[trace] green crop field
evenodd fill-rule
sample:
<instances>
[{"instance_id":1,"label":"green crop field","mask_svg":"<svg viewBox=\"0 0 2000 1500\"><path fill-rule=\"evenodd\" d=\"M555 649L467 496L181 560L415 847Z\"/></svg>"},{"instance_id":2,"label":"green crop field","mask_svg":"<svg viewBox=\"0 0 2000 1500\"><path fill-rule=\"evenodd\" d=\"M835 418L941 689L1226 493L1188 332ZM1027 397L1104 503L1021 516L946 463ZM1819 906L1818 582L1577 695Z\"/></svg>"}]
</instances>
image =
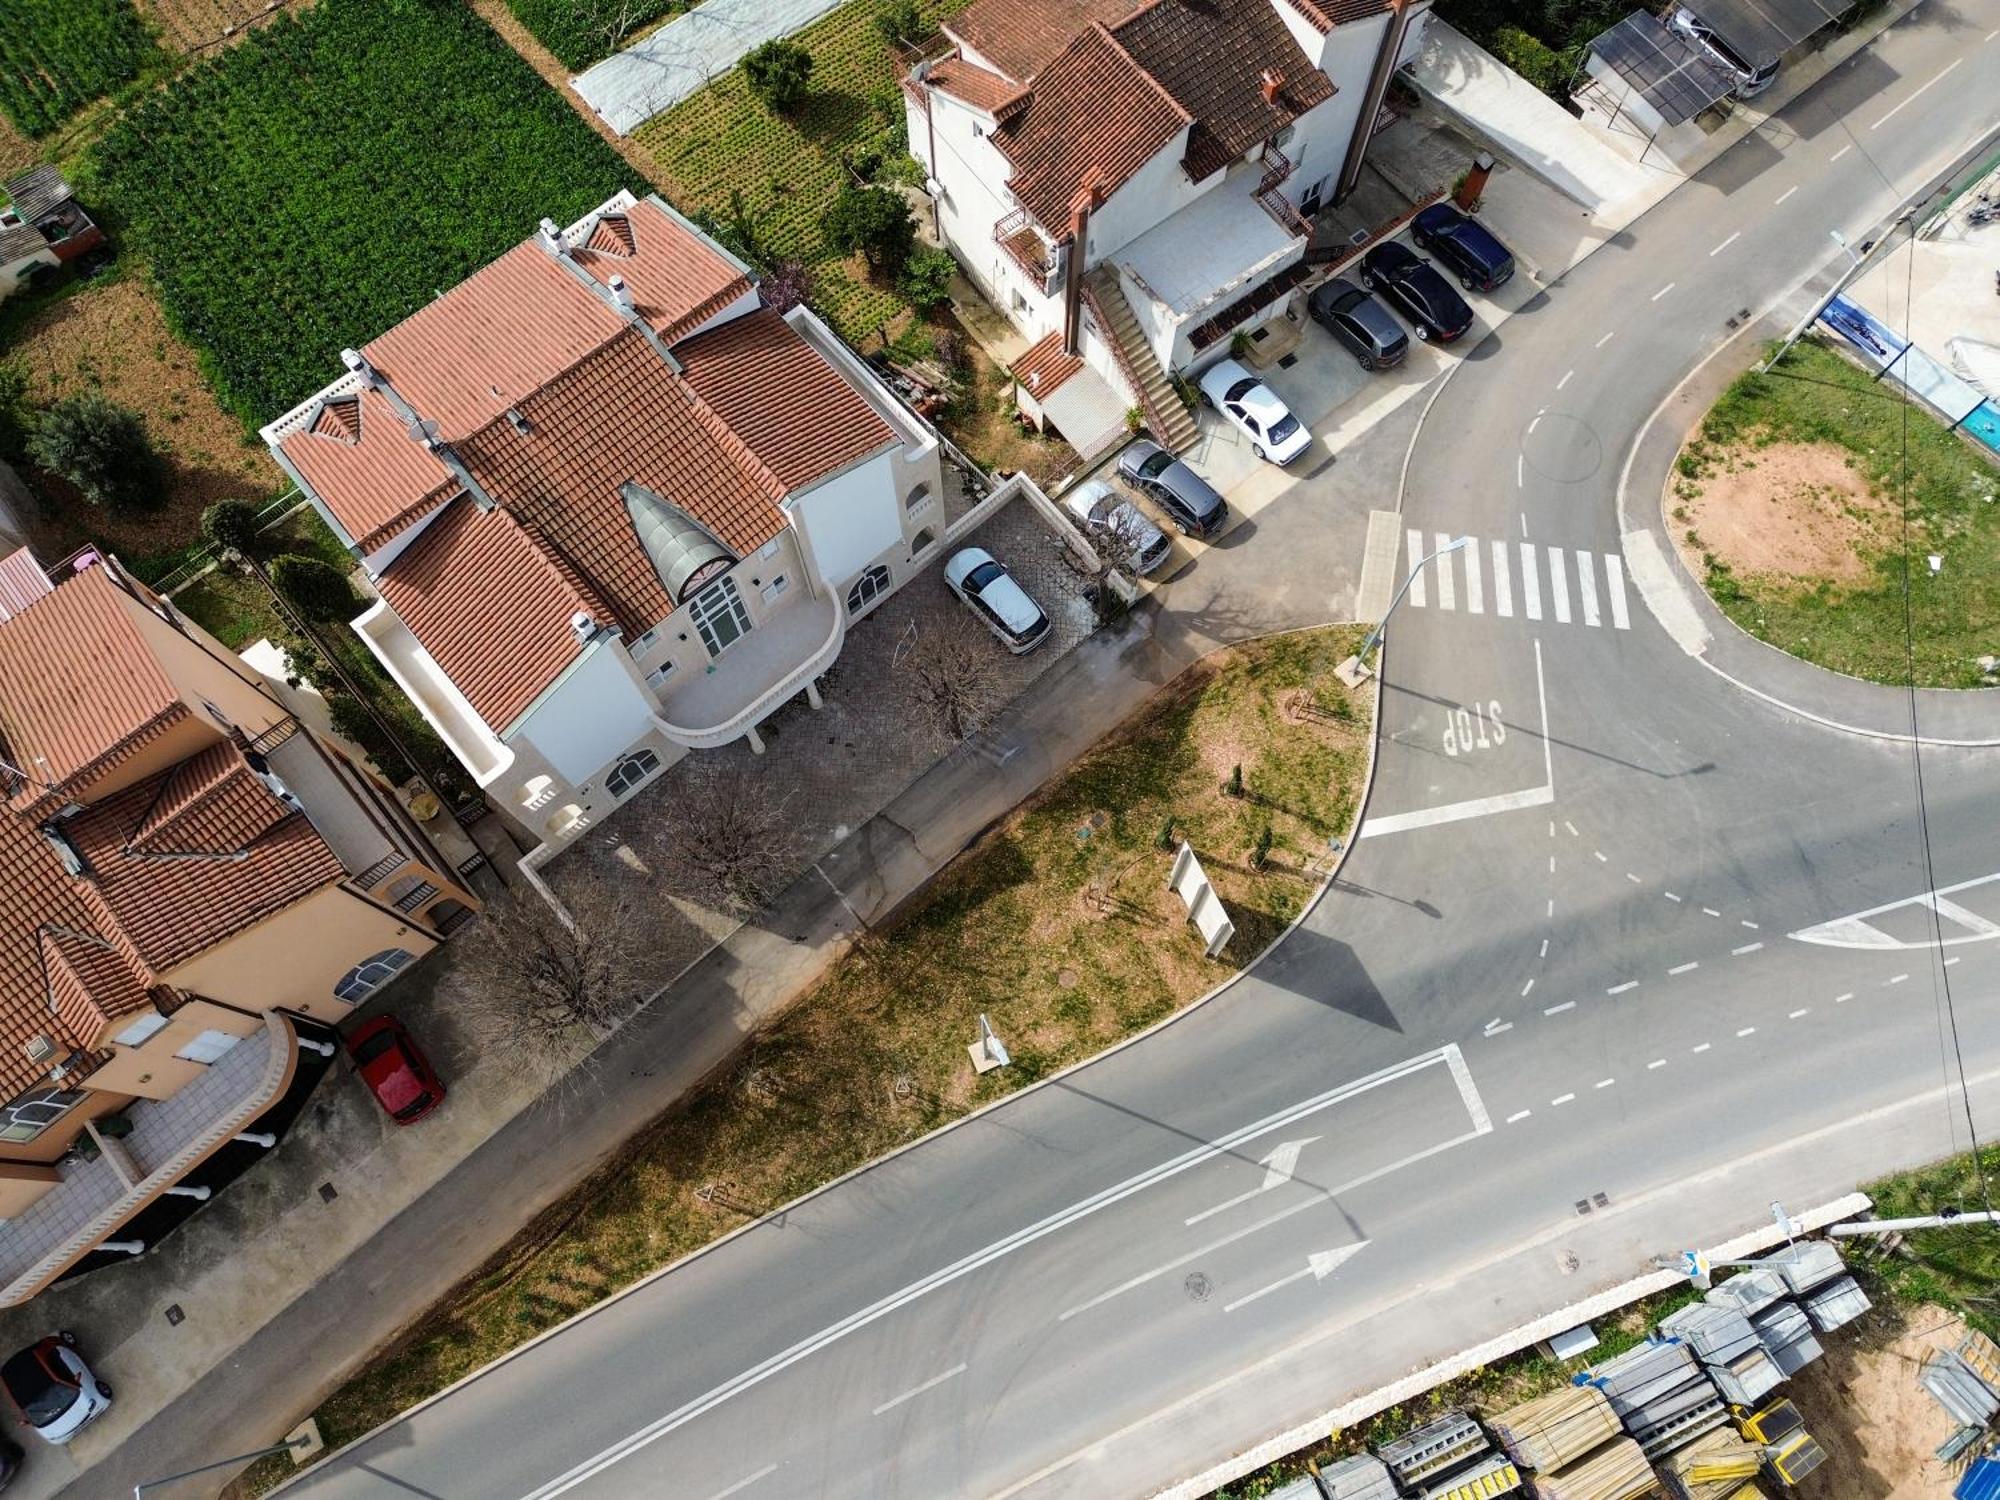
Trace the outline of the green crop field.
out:
<instances>
[{"instance_id":1,"label":"green crop field","mask_svg":"<svg viewBox=\"0 0 2000 1500\"><path fill-rule=\"evenodd\" d=\"M852 0L795 37L815 58L808 97L794 119L775 115L750 94L739 71L733 71L639 130L638 139L668 177L667 192L683 210L732 220L734 196L740 194L742 218L753 233L752 258L767 263L800 260L815 272L814 305L850 339L857 339L906 308L894 289L866 280L823 243L820 224L843 184L851 180L847 162L902 155L901 61L876 28L881 7L872 0ZM964 9L969 0L918 0L924 20L934 23Z\"/></svg>"},{"instance_id":2,"label":"green crop field","mask_svg":"<svg viewBox=\"0 0 2000 1500\"><path fill-rule=\"evenodd\" d=\"M47 134L83 106L136 77L158 55L129 0L0 0L0 107L18 129L31 136Z\"/></svg>"},{"instance_id":3,"label":"green crop field","mask_svg":"<svg viewBox=\"0 0 2000 1500\"><path fill-rule=\"evenodd\" d=\"M691 8L691 0L505 0L509 11L565 66L578 72L609 55L633 35L661 19Z\"/></svg>"},{"instance_id":4,"label":"green crop field","mask_svg":"<svg viewBox=\"0 0 2000 1500\"><path fill-rule=\"evenodd\" d=\"M625 163L484 22L455 0L322 0L308 11L279 19L129 111L94 151L91 184L149 260L168 316L201 353L206 373L224 401L250 424L278 416L339 373L339 351L375 336L531 233L544 214L564 223L630 183Z\"/></svg>"}]
</instances>

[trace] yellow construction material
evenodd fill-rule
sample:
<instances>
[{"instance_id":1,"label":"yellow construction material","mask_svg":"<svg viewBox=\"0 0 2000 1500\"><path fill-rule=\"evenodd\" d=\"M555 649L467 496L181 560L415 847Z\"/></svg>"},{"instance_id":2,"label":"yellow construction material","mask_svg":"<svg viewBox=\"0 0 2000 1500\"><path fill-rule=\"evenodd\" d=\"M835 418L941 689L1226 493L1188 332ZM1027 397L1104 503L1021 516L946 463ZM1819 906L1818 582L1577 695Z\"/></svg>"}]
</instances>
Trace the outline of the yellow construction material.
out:
<instances>
[{"instance_id":1,"label":"yellow construction material","mask_svg":"<svg viewBox=\"0 0 2000 1500\"><path fill-rule=\"evenodd\" d=\"M1760 1460L1757 1454L1747 1451L1739 1454L1715 1457L1689 1465L1683 1472L1684 1477L1695 1484L1705 1484L1728 1480L1741 1480L1754 1478L1760 1467Z\"/></svg>"},{"instance_id":2,"label":"yellow construction material","mask_svg":"<svg viewBox=\"0 0 2000 1500\"><path fill-rule=\"evenodd\" d=\"M1968 1330L1959 1343L1957 1352L1981 1379L1991 1386L2000 1389L2000 1348L1994 1341L1978 1330Z\"/></svg>"},{"instance_id":3,"label":"yellow construction material","mask_svg":"<svg viewBox=\"0 0 2000 1500\"><path fill-rule=\"evenodd\" d=\"M1804 1428L1804 1422L1791 1400L1780 1398L1739 1423L1739 1428L1743 1437L1753 1443L1772 1444Z\"/></svg>"},{"instance_id":4,"label":"yellow construction material","mask_svg":"<svg viewBox=\"0 0 2000 1500\"><path fill-rule=\"evenodd\" d=\"M1467 1482L1452 1485L1444 1489L1426 1491L1427 1500L1496 1500L1496 1497L1518 1494L1521 1483L1520 1473L1511 1462L1500 1468L1481 1475Z\"/></svg>"},{"instance_id":5,"label":"yellow construction material","mask_svg":"<svg viewBox=\"0 0 2000 1500\"><path fill-rule=\"evenodd\" d=\"M1735 1500L1745 1481L1759 1473L1763 1453L1726 1428L1716 1428L1661 1461L1669 1476L1669 1492L1683 1500Z\"/></svg>"},{"instance_id":6,"label":"yellow construction material","mask_svg":"<svg viewBox=\"0 0 2000 1500\"><path fill-rule=\"evenodd\" d=\"M1520 1465L1534 1472L1550 1472L1587 1455L1607 1441L1620 1435L1621 1426L1604 1392L1593 1386L1566 1386L1491 1417L1486 1425L1497 1441Z\"/></svg>"}]
</instances>

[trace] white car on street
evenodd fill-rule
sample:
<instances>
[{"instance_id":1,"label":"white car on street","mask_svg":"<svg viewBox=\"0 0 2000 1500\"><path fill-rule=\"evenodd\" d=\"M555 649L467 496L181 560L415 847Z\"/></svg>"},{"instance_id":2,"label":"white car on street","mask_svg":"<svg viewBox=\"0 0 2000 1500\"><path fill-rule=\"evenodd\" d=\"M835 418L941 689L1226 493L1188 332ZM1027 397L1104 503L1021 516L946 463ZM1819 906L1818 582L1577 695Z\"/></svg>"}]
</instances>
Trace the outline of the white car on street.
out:
<instances>
[{"instance_id":1,"label":"white car on street","mask_svg":"<svg viewBox=\"0 0 2000 1500\"><path fill-rule=\"evenodd\" d=\"M1310 449L1313 436L1269 386L1234 359L1226 358L1209 367L1200 377L1199 388L1203 403L1215 409L1250 438L1256 457L1286 466Z\"/></svg>"},{"instance_id":2,"label":"white car on street","mask_svg":"<svg viewBox=\"0 0 2000 1500\"><path fill-rule=\"evenodd\" d=\"M982 548L966 547L952 556L943 571L947 585L1013 654L1024 654L1039 645L1049 634L1052 622L999 561Z\"/></svg>"},{"instance_id":3,"label":"white car on street","mask_svg":"<svg viewBox=\"0 0 2000 1500\"><path fill-rule=\"evenodd\" d=\"M67 1331L45 1337L0 1364L0 1383L21 1421L45 1441L57 1445L67 1444L83 1427L107 1410L113 1397L110 1385L95 1376L75 1347L75 1337Z\"/></svg>"},{"instance_id":4,"label":"white car on street","mask_svg":"<svg viewBox=\"0 0 2000 1500\"><path fill-rule=\"evenodd\" d=\"M1108 564L1125 566L1142 576L1152 572L1168 557L1172 542L1135 504L1102 479L1091 479L1073 487L1062 497L1065 508L1077 519L1090 539L1113 554L1106 559Z\"/></svg>"}]
</instances>

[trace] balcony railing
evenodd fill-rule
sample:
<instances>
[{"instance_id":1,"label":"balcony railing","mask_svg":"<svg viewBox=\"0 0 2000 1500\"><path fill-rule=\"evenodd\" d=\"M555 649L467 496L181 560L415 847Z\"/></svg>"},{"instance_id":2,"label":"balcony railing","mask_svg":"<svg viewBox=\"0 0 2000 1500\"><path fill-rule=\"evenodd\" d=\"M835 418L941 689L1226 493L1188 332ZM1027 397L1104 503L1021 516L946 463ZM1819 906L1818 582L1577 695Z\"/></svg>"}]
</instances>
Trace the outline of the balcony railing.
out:
<instances>
[{"instance_id":1,"label":"balcony railing","mask_svg":"<svg viewBox=\"0 0 2000 1500\"><path fill-rule=\"evenodd\" d=\"M1017 208L1001 218L994 226L994 239L1045 296L1053 291L1058 279L1056 253L1030 221L1026 209Z\"/></svg>"}]
</instances>

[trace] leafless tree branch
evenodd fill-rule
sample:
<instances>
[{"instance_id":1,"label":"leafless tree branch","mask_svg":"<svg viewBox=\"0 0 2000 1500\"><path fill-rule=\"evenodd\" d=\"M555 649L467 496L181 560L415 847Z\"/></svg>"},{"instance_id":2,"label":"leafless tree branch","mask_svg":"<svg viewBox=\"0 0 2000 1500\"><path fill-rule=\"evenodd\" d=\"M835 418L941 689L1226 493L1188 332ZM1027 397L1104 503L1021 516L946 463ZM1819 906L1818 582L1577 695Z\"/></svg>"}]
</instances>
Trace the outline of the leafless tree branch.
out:
<instances>
[{"instance_id":1,"label":"leafless tree branch","mask_svg":"<svg viewBox=\"0 0 2000 1500\"><path fill-rule=\"evenodd\" d=\"M739 911L757 910L767 904L797 872L803 857L796 822L791 815L792 789L773 777L759 775L752 769L704 758L681 766L670 813L648 840L651 859L683 893L701 901L719 898Z\"/></svg>"},{"instance_id":2,"label":"leafless tree branch","mask_svg":"<svg viewBox=\"0 0 2000 1500\"><path fill-rule=\"evenodd\" d=\"M1006 686L998 645L967 616L955 614L923 627L913 627L914 638L898 663L906 678L911 701L927 731L949 746L977 732L1007 700Z\"/></svg>"}]
</instances>

